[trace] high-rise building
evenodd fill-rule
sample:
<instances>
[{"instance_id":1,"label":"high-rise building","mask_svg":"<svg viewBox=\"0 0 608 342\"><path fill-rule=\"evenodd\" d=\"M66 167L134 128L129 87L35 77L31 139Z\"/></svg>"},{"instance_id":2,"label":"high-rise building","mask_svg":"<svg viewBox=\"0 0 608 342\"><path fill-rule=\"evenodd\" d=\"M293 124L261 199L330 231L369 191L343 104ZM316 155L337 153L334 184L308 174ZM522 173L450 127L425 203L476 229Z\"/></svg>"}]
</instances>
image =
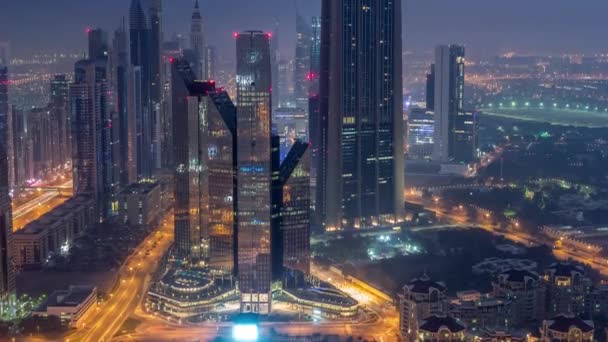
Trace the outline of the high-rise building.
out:
<instances>
[{"instance_id":1,"label":"high-rise building","mask_svg":"<svg viewBox=\"0 0 608 342\"><path fill-rule=\"evenodd\" d=\"M207 73L205 60L207 55L206 50L206 43L203 19L200 13L198 0L195 0L195 5L191 21L190 41L191 45L190 46L195 54L196 62L194 65L194 69L197 79L209 79Z\"/></svg>"},{"instance_id":2,"label":"high-rise building","mask_svg":"<svg viewBox=\"0 0 608 342\"><path fill-rule=\"evenodd\" d=\"M432 159L433 151L434 127L434 115L431 111L421 108L412 108L408 116L408 158L415 160L428 160Z\"/></svg>"},{"instance_id":3,"label":"high-rise building","mask_svg":"<svg viewBox=\"0 0 608 342\"><path fill-rule=\"evenodd\" d=\"M140 68L140 86L141 96L136 100L142 103L136 105L135 121L136 127L136 137L137 173L139 178L146 178L151 176L154 165L154 160L152 142L153 127L152 122L152 108L150 99L151 93L152 63L150 50L152 33L145 13L140 0L132 0L130 7L129 20L130 46L131 65Z\"/></svg>"},{"instance_id":4,"label":"high-rise building","mask_svg":"<svg viewBox=\"0 0 608 342\"><path fill-rule=\"evenodd\" d=\"M9 42L0 42L0 65L9 65L11 60L10 51L10 46Z\"/></svg>"},{"instance_id":5,"label":"high-rise building","mask_svg":"<svg viewBox=\"0 0 608 342\"><path fill-rule=\"evenodd\" d=\"M8 67L2 65L2 61L0 61L0 128L3 134L2 138L4 141L5 152L7 157L7 167L8 187L13 189L15 182L14 166L15 164L13 146L13 137L12 116L9 105L8 96L9 76L8 71Z\"/></svg>"},{"instance_id":6,"label":"high-rise building","mask_svg":"<svg viewBox=\"0 0 608 342\"><path fill-rule=\"evenodd\" d=\"M237 55L237 100L238 106L237 133L238 183L237 204L238 234L237 257L239 286L241 293L241 312L269 313L271 309L271 174L272 170L271 155L271 76L270 35L259 31L247 31L236 35Z\"/></svg>"},{"instance_id":7,"label":"high-rise building","mask_svg":"<svg viewBox=\"0 0 608 342\"><path fill-rule=\"evenodd\" d=\"M273 87L274 87L272 95L272 110L274 111L280 107L281 95L280 95L282 90L279 87L279 71L280 49L280 43L279 39L280 35L280 21L276 17L273 24L273 28L270 45L271 53L272 80Z\"/></svg>"},{"instance_id":8,"label":"high-rise building","mask_svg":"<svg viewBox=\"0 0 608 342\"><path fill-rule=\"evenodd\" d=\"M162 81L161 76L161 53L162 31L162 5L161 0L148 0L148 16L150 32L150 48L149 52L150 66L150 96L151 138L152 160L153 168L159 169L161 166L161 110Z\"/></svg>"},{"instance_id":9,"label":"high-rise building","mask_svg":"<svg viewBox=\"0 0 608 342\"><path fill-rule=\"evenodd\" d=\"M136 170L136 157L134 156L136 143L134 131L135 113L135 106L129 106L135 102L130 96L134 96L135 85L129 60L128 38L124 22L114 33L112 44L110 67L110 76L114 93L114 104L115 116L113 128L118 146L115 151L117 170L117 181L126 186L136 181L137 177Z\"/></svg>"},{"instance_id":10,"label":"high-rise building","mask_svg":"<svg viewBox=\"0 0 608 342\"><path fill-rule=\"evenodd\" d=\"M58 167L63 165L67 162L71 160L70 127L71 124L69 116L69 82L66 75L63 74L59 75L55 75L51 83L50 106L52 124L56 127L53 131L54 135L53 140L57 146L54 148L57 154L52 157L56 160L54 164Z\"/></svg>"},{"instance_id":11,"label":"high-rise building","mask_svg":"<svg viewBox=\"0 0 608 342\"><path fill-rule=\"evenodd\" d=\"M17 186L23 185L29 179L33 178L32 171L32 167L31 163L33 158L28 152L31 151L28 137L26 129L26 123L24 111L19 109L15 106L13 106L11 111L12 123L12 137L13 141L12 146L14 161L13 165L14 185Z\"/></svg>"},{"instance_id":12,"label":"high-rise building","mask_svg":"<svg viewBox=\"0 0 608 342\"><path fill-rule=\"evenodd\" d=\"M276 141L278 137L273 135L273 189L272 200L273 204L272 243L272 263L273 279L282 280L284 268L299 270L306 274L310 273L310 156L309 145L297 139L281 163L279 156L280 149Z\"/></svg>"},{"instance_id":13,"label":"high-rise building","mask_svg":"<svg viewBox=\"0 0 608 342\"><path fill-rule=\"evenodd\" d=\"M311 40L311 63L310 72L307 78L309 83L308 124L309 122L308 134L310 142L309 150L311 155L310 174L311 190L314 195L311 198L312 206L314 210L313 222L318 225L322 222L318 219L316 206L317 200L317 196L320 192L316 191L317 187L317 168L320 164L319 158L320 148L323 144L322 141L327 139L322 136L320 109L319 82L321 63L321 21L320 17L312 17Z\"/></svg>"},{"instance_id":14,"label":"high-rise building","mask_svg":"<svg viewBox=\"0 0 608 342\"><path fill-rule=\"evenodd\" d=\"M8 78L8 69L5 67L0 67L0 300L5 300L9 296L15 294L15 281L12 257L12 250L13 246L12 239L12 218L11 199L9 195L10 188L9 179L8 147L9 143L9 126L8 87L9 83Z\"/></svg>"},{"instance_id":15,"label":"high-rise building","mask_svg":"<svg viewBox=\"0 0 608 342\"><path fill-rule=\"evenodd\" d=\"M464 105L465 59L465 47L455 45L442 45L437 47L435 51L434 78L434 111L435 115L434 148L433 159L442 162L468 163L474 161L475 149L475 112L465 110Z\"/></svg>"},{"instance_id":16,"label":"high-rise building","mask_svg":"<svg viewBox=\"0 0 608 342\"><path fill-rule=\"evenodd\" d=\"M278 98L278 108L291 108L295 107L293 96L293 92L294 88L293 83L294 69L294 65L293 60L288 59L280 59L277 61L277 65L276 69L277 73L277 85L274 87L272 96Z\"/></svg>"},{"instance_id":17,"label":"high-rise building","mask_svg":"<svg viewBox=\"0 0 608 342\"><path fill-rule=\"evenodd\" d=\"M172 67L173 111L173 124L175 132L174 150L175 166L175 238L178 255L193 261L205 260L207 265L216 270L230 274L234 272L235 256L235 236L236 150L236 108L223 90L216 90L213 82L195 81L196 76L186 60L175 60Z\"/></svg>"},{"instance_id":18,"label":"high-rise building","mask_svg":"<svg viewBox=\"0 0 608 342\"><path fill-rule=\"evenodd\" d=\"M295 59L294 82L294 94L296 107L308 114L309 76L311 68L311 43L312 43L310 22L304 19L298 10L296 13L296 44Z\"/></svg>"},{"instance_id":19,"label":"high-rise building","mask_svg":"<svg viewBox=\"0 0 608 342\"><path fill-rule=\"evenodd\" d=\"M73 119L72 132L74 145L72 149L72 155L74 191L77 194L89 194L94 196L100 219L108 217L112 212L112 203L115 199L116 191L110 141L111 135L109 116L107 76L107 62L103 59L94 60L82 60L76 63L74 82L69 88L71 115Z\"/></svg>"},{"instance_id":20,"label":"high-rise building","mask_svg":"<svg viewBox=\"0 0 608 342\"><path fill-rule=\"evenodd\" d=\"M430 72L426 75L426 109L430 111L434 111L435 99L435 64L431 64L430 68Z\"/></svg>"},{"instance_id":21,"label":"high-rise building","mask_svg":"<svg viewBox=\"0 0 608 342\"><path fill-rule=\"evenodd\" d=\"M51 118L51 112L47 106L43 108L34 108L28 111L26 124L32 144L33 164L33 172L36 178L42 178L54 167L52 158L54 151L53 147L55 146L54 139L56 137L53 130L53 126Z\"/></svg>"},{"instance_id":22,"label":"high-rise building","mask_svg":"<svg viewBox=\"0 0 608 342\"><path fill-rule=\"evenodd\" d=\"M389 224L401 221L404 215L403 189L404 185L403 121L401 25L401 0L373 0L363 7L355 0L324 0L322 7L322 16L320 102L321 134L328 137L327 145L321 147L317 178L317 191L321 191L321 201L316 204L327 230Z\"/></svg>"},{"instance_id":23,"label":"high-rise building","mask_svg":"<svg viewBox=\"0 0 608 342\"><path fill-rule=\"evenodd\" d=\"M500 273L492 283L494 296L499 299L512 301L513 305L513 314L514 320L513 325L516 326L533 322L541 322L545 314L546 290L544 285L538 274L529 271L513 269Z\"/></svg>"},{"instance_id":24,"label":"high-rise building","mask_svg":"<svg viewBox=\"0 0 608 342\"><path fill-rule=\"evenodd\" d=\"M563 314L580 316L590 310L586 306L586 299L591 291L592 280L586 274L585 269L581 266L569 263L554 263L545 270L544 280L547 288L547 313L548 317L552 317Z\"/></svg>"},{"instance_id":25,"label":"high-rise building","mask_svg":"<svg viewBox=\"0 0 608 342\"><path fill-rule=\"evenodd\" d=\"M88 58L92 60L103 58L109 58L109 53L108 36L107 32L101 29L88 29L88 52L89 50Z\"/></svg>"}]
</instances>

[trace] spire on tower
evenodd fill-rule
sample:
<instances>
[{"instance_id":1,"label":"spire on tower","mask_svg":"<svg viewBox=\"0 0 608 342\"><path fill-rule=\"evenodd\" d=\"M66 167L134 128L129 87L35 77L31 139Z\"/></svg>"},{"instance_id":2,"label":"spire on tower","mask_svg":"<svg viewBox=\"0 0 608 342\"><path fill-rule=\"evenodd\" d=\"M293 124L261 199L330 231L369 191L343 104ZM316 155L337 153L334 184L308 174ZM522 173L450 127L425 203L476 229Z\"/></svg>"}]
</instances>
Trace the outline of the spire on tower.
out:
<instances>
[{"instance_id":1,"label":"spire on tower","mask_svg":"<svg viewBox=\"0 0 608 342\"><path fill-rule=\"evenodd\" d=\"M192 19L202 19L199 9L199 1L197 0L195 0L195 5L193 15L192 14Z\"/></svg>"}]
</instances>

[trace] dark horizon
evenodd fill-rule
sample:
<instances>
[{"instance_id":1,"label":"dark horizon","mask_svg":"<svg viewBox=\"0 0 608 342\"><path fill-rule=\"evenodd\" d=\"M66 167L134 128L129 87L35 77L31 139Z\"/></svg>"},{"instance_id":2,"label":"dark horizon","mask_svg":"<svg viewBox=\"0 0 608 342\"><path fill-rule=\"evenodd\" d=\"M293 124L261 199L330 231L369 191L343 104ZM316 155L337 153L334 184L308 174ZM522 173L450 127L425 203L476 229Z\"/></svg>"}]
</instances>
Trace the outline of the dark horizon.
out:
<instances>
[{"instance_id":1,"label":"dark horizon","mask_svg":"<svg viewBox=\"0 0 608 342\"><path fill-rule=\"evenodd\" d=\"M404 49L420 52L431 52L435 44L454 43L465 45L469 54L473 56L488 56L514 51L520 54L605 53L608 49L598 47L592 42L604 40L608 27L603 15L608 12L608 2L600 0L588 0L575 2L567 0L514 0L507 2L491 2L484 0L463 0L458 2L442 0L412 0L403 2L404 22ZM50 2L37 0L5 1L0 12L0 41L10 41L13 56L24 57L40 53L85 51L86 43L85 28L98 27L110 31L118 27L123 16L127 16L129 2L124 0L58 0ZM250 29L271 30L276 17L281 24L280 31L281 50L286 55L293 56L295 31L295 10L297 5L302 14L308 17L320 15L320 0L304 1L258 0L254 6L248 0L230 0L232 7L223 2L203 1L199 2L205 19L208 39L211 44L218 46L220 54L225 58L234 58L234 42L230 39L232 32ZM176 33L187 34L194 0L164 0L164 28L165 39Z\"/></svg>"}]
</instances>

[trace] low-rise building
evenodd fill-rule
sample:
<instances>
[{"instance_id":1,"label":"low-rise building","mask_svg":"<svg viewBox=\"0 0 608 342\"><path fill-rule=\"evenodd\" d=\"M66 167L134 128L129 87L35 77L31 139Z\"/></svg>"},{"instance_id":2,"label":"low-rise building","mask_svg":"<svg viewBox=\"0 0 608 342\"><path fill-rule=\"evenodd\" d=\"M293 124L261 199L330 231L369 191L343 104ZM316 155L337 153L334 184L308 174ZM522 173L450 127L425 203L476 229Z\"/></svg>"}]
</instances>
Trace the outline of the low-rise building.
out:
<instances>
[{"instance_id":1,"label":"low-rise building","mask_svg":"<svg viewBox=\"0 0 608 342\"><path fill-rule=\"evenodd\" d=\"M466 326L451 316L441 315L432 315L421 321L417 337L415 340L405 340L407 341L430 342L456 342L465 341L466 337Z\"/></svg>"},{"instance_id":2,"label":"low-rise building","mask_svg":"<svg viewBox=\"0 0 608 342\"><path fill-rule=\"evenodd\" d=\"M544 279L547 290L547 316L552 317L561 314L568 314L579 315L586 312L585 307L585 299L590 292L592 283L590 278L587 277L583 267L569 263L563 263L554 263L547 268L545 272Z\"/></svg>"},{"instance_id":3,"label":"low-rise building","mask_svg":"<svg viewBox=\"0 0 608 342\"><path fill-rule=\"evenodd\" d=\"M594 342L594 325L592 321L586 321L572 315L559 315L552 319L544 321L541 330L541 342Z\"/></svg>"},{"instance_id":4,"label":"low-rise building","mask_svg":"<svg viewBox=\"0 0 608 342\"><path fill-rule=\"evenodd\" d=\"M121 192L118 197L119 201L119 213L121 221L132 226L151 225L158 221L161 215L161 187L159 183L155 182L138 182L130 185Z\"/></svg>"},{"instance_id":5,"label":"low-rise building","mask_svg":"<svg viewBox=\"0 0 608 342\"><path fill-rule=\"evenodd\" d=\"M415 340L418 334L418 329L419 321L433 315L444 315L447 306L446 293L446 287L444 283L431 280L428 276L425 275L420 278L415 279L403 287L403 290L399 297L400 331L402 338L409 341Z\"/></svg>"},{"instance_id":6,"label":"low-rise building","mask_svg":"<svg viewBox=\"0 0 608 342\"><path fill-rule=\"evenodd\" d=\"M95 202L91 197L80 195L68 200L41 217L27 225L13 235L14 251L14 259L16 266L29 268L41 266L51 256L68 252L74 240L95 224Z\"/></svg>"},{"instance_id":7,"label":"low-rise building","mask_svg":"<svg viewBox=\"0 0 608 342\"><path fill-rule=\"evenodd\" d=\"M97 302L97 288L93 286L70 286L67 290L55 291L33 312L33 316L54 316L59 317L64 324L72 328L82 328L79 323L89 314Z\"/></svg>"},{"instance_id":8,"label":"low-rise building","mask_svg":"<svg viewBox=\"0 0 608 342\"><path fill-rule=\"evenodd\" d=\"M545 299L546 293L544 285L539 276L534 272L523 270L517 270L513 269L499 274L493 282L493 296L498 299L512 302L513 314L514 320L513 325L518 326L528 324L531 322L541 322L545 314Z\"/></svg>"}]
</instances>

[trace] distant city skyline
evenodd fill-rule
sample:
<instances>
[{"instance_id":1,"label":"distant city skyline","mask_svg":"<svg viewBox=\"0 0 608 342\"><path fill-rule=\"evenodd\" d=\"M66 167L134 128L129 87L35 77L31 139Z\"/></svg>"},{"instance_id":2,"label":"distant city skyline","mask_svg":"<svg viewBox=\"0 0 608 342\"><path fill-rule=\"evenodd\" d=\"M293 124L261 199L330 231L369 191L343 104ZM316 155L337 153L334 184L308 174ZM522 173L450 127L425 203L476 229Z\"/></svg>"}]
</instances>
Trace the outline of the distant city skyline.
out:
<instances>
[{"instance_id":1,"label":"distant city skyline","mask_svg":"<svg viewBox=\"0 0 608 342\"><path fill-rule=\"evenodd\" d=\"M514 51L522 54L597 53L608 51L591 42L603 40L608 26L602 15L608 11L608 2L600 0L588 0L583 3L565 0L539 0L532 2L521 0L505 2L490 2L482 0L463 0L458 2L442 0L411 0L404 4L404 49L431 53L436 44L458 43L466 46L470 56L485 56ZM48 53L56 51L86 51L85 28L90 27L99 27L112 31L120 25L120 16L127 16L129 1L119 0L58 0L52 1L25 0L21 1L5 1L0 12L0 41L10 41L13 55L20 57L38 53ZM280 45L283 52L291 56L295 53L295 1L275 0L257 1L255 7L247 0L230 0L231 6L227 6L226 2L215 2L203 0L200 4L202 14L206 22L209 43L217 46L220 56L234 58L234 44L229 38L235 32L251 29L271 31L276 18L281 23ZM194 0L172 0L163 4L165 16L164 27L165 39L170 38L173 33L180 33L187 37ZM320 15L320 0L307 1L299 0L298 5L301 14L307 17Z\"/></svg>"}]
</instances>

